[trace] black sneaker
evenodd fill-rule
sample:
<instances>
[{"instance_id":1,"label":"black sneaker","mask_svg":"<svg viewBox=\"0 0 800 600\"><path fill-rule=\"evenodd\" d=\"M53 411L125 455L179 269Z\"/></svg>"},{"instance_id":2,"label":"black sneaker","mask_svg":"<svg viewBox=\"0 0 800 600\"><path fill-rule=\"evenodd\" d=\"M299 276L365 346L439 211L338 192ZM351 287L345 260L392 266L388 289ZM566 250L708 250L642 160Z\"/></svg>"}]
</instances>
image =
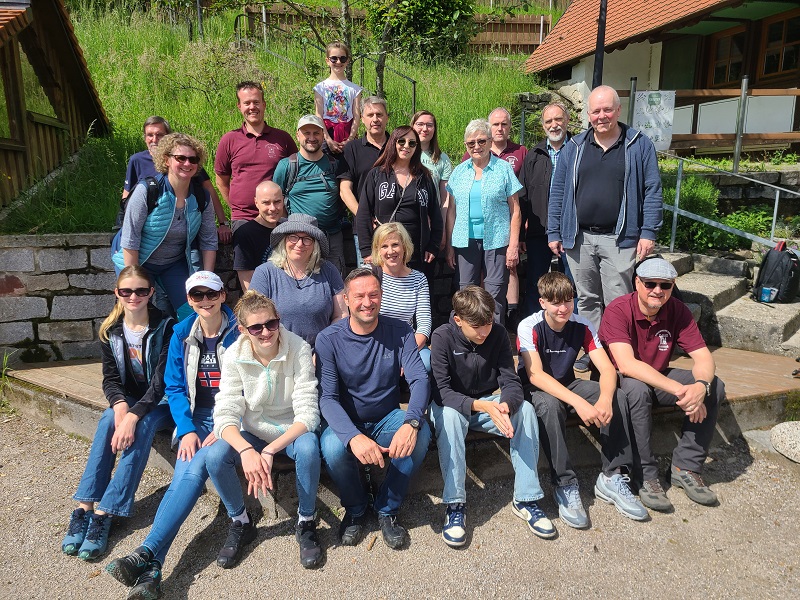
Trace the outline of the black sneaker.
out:
<instances>
[{"instance_id":1,"label":"black sneaker","mask_svg":"<svg viewBox=\"0 0 800 600\"><path fill-rule=\"evenodd\" d=\"M389 547L393 549L398 549L402 547L406 540L407 533L405 529L396 522L396 515L379 515L379 525L381 529L385 543Z\"/></svg>"},{"instance_id":2,"label":"black sneaker","mask_svg":"<svg viewBox=\"0 0 800 600\"><path fill-rule=\"evenodd\" d=\"M257 529L248 513L249 522L244 524L239 521L235 520L230 524L227 538L217 557L217 563L221 568L228 569L233 568L238 563L241 551L243 547L255 540L257 535Z\"/></svg>"},{"instance_id":3,"label":"black sneaker","mask_svg":"<svg viewBox=\"0 0 800 600\"><path fill-rule=\"evenodd\" d=\"M308 569L317 567L321 564L322 554L316 531L316 524L314 520L298 522L296 526L296 536L300 549L300 562L303 567Z\"/></svg>"},{"instance_id":4,"label":"black sneaker","mask_svg":"<svg viewBox=\"0 0 800 600\"><path fill-rule=\"evenodd\" d=\"M361 540L364 533L364 515L356 517L352 515L348 510L345 514L340 525L339 534L341 540L341 544L345 546L356 546Z\"/></svg>"},{"instance_id":5,"label":"black sneaker","mask_svg":"<svg viewBox=\"0 0 800 600\"><path fill-rule=\"evenodd\" d=\"M158 600L162 594L161 584L162 576L162 572L161 565L156 561L151 561L144 572L137 579L135 585L128 594L127 600Z\"/></svg>"},{"instance_id":6,"label":"black sneaker","mask_svg":"<svg viewBox=\"0 0 800 600\"><path fill-rule=\"evenodd\" d=\"M146 547L139 547L132 553L126 556L112 560L106 567L106 571L118 581L127 587L131 587L135 585L138 579L147 569L153 558L152 554Z\"/></svg>"}]
</instances>

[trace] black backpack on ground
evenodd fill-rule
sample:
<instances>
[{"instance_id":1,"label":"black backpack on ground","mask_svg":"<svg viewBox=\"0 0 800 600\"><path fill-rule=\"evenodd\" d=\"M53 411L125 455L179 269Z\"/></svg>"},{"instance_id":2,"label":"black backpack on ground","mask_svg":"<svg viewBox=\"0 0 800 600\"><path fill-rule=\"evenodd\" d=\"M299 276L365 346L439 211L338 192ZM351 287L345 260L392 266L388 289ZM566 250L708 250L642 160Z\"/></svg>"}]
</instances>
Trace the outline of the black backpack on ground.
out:
<instances>
[{"instance_id":1,"label":"black backpack on ground","mask_svg":"<svg viewBox=\"0 0 800 600\"><path fill-rule=\"evenodd\" d=\"M161 187L159 183L159 178L148 176L141 179L138 183L144 184L147 189L147 214L150 215L156 206L161 193ZM197 202L199 211L202 213L206 206L206 192L201 183L198 179L193 177L190 184L190 193L194 195ZM125 198L120 200L120 207L116 219L114 230L121 229L130 194Z\"/></svg>"},{"instance_id":2,"label":"black backpack on ground","mask_svg":"<svg viewBox=\"0 0 800 600\"><path fill-rule=\"evenodd\" d=\"M800 290L800 260L795 252L786 248L786 241L781 241L774 248L769 250L762 261L752 295L753 299L759 302L770 302L789 303L794 301ZM762 295L764 288L771 288L778 291L774 294L770 294L767 300L767 294Z\"/></svg>"}]
</instances>

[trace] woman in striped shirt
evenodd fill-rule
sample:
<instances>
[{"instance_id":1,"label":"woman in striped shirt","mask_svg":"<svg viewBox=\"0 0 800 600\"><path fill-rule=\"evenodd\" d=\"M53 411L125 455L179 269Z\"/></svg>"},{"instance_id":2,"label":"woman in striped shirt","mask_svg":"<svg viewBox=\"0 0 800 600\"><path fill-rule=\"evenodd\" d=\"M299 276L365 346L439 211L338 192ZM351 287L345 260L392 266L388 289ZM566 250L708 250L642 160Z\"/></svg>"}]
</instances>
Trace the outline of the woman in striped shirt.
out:
<instances>
[{"instance_id":1,"label":"woman in striped shirt","mask_svg":"<svg viewBox=\"0 0 800 600\"><path fill-rule=\"evenodd\" d=\"M382 282L382 296L380 314L399 319L408 323L415 330L415 337L422 361L427 371L430 372L430 351L427 347L432 325L430 297L428 283L424 274L407 266L413 252L413 244L405 227L399 222L389 222L378 227L373 235L371 260L373 267L380 270L379 277Z\"/></svg>"}]
</instances>

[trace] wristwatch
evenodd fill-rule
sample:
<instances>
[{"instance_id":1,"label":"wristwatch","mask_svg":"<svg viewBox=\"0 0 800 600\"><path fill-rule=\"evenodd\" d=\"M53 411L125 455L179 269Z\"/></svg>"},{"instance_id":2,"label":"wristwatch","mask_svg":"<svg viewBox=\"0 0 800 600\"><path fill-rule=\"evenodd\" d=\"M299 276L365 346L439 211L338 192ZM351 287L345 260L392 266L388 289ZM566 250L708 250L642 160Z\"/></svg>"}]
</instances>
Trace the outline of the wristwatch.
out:
<instances>
[{"instance_id":1,"label":"wristwatch","mask_svg":"<svg viewBox=\"0 0 800 600\"><path fill-rule=\"evenodd\" d=\"M404 424L408 424L412 426L415 430L419 431L421 428L421 422L417 419L409 419L405 421L404 420Z\"/></svg>"},{"instance_id":2,"label":"wristwatch","mask_svg":"<svg viewBox=\"0 0 800 600\"><path fill-rule=\"evenodd\" d=\"M226 226L226 227L230 227L230 223L227 221L221 221L223 222L219 222L217 227Z\"/></svg>"},{"instance_id":3,"label":"wristwatch","mask_svg":"<svg viewBox=\"0 0 800 600\"><path fill-rule=\"evenodd\" d=\"M703 380L696 380L695 383L700 383L704 385L706 390L706 397L710 396L711 386L712 385L708 382Z\"/></svg>"}]
</instances>

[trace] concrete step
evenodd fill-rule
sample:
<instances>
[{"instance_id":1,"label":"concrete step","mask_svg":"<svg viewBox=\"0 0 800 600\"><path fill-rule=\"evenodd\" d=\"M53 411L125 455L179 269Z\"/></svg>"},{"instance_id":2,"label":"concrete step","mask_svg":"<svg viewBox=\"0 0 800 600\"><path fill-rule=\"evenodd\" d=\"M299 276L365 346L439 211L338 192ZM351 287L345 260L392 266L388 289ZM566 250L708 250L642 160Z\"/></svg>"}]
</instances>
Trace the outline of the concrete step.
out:
<instances>
[{"instance_id":1,"label":"concrete step","mask_svg":"<svg viewBox=\"0 0 800 600\"><path fill-rule=\"evenodd\" d=\"M694 269L694 262L693 255L688 253L677 253L663 252L659 250L662 257L673 265L680 276L690 272Z\"/></svg>"},{"instance_id":2,"label":"concrete step","mask_svg":"<svg viewBox=\"0 0 800 600\"><path fill-rule=\"evenodd\" d=\"M750 263L744 260L739 260L695 254L693 255L694 271L698 272L713 273L738 277L752 278L752 271Z\"/></svg>"},{"instance_id":3,"label":"concrete step","mask_svg":"<svg viewBox=\"0 0 800 600\"><path fill-rule=\"evenodd\" d=\"M702 272L692 271L679 277L676 282L683 299L690 307L699 306L699 317L695 307L693 315L707 343L713 345L719 345L717 332L716 319L717 312L729 304L742 297L748 291L748 282L745 278Z\"/></svg>"},{"instance_id":4,"label":"concrete step","mask_svg":"<svg viewBox=\"0 0 800 600\"><path fill-rule=\"evenodd\" d=\"M783 344L794 337L800 327L800 302L788 304L764 304L753 301L748 295L737 300L716 313L716 330L712 333L716 337L708 343L722 346L770 354L796 356L797 352Z\"/></svg>"}]
</instances>

